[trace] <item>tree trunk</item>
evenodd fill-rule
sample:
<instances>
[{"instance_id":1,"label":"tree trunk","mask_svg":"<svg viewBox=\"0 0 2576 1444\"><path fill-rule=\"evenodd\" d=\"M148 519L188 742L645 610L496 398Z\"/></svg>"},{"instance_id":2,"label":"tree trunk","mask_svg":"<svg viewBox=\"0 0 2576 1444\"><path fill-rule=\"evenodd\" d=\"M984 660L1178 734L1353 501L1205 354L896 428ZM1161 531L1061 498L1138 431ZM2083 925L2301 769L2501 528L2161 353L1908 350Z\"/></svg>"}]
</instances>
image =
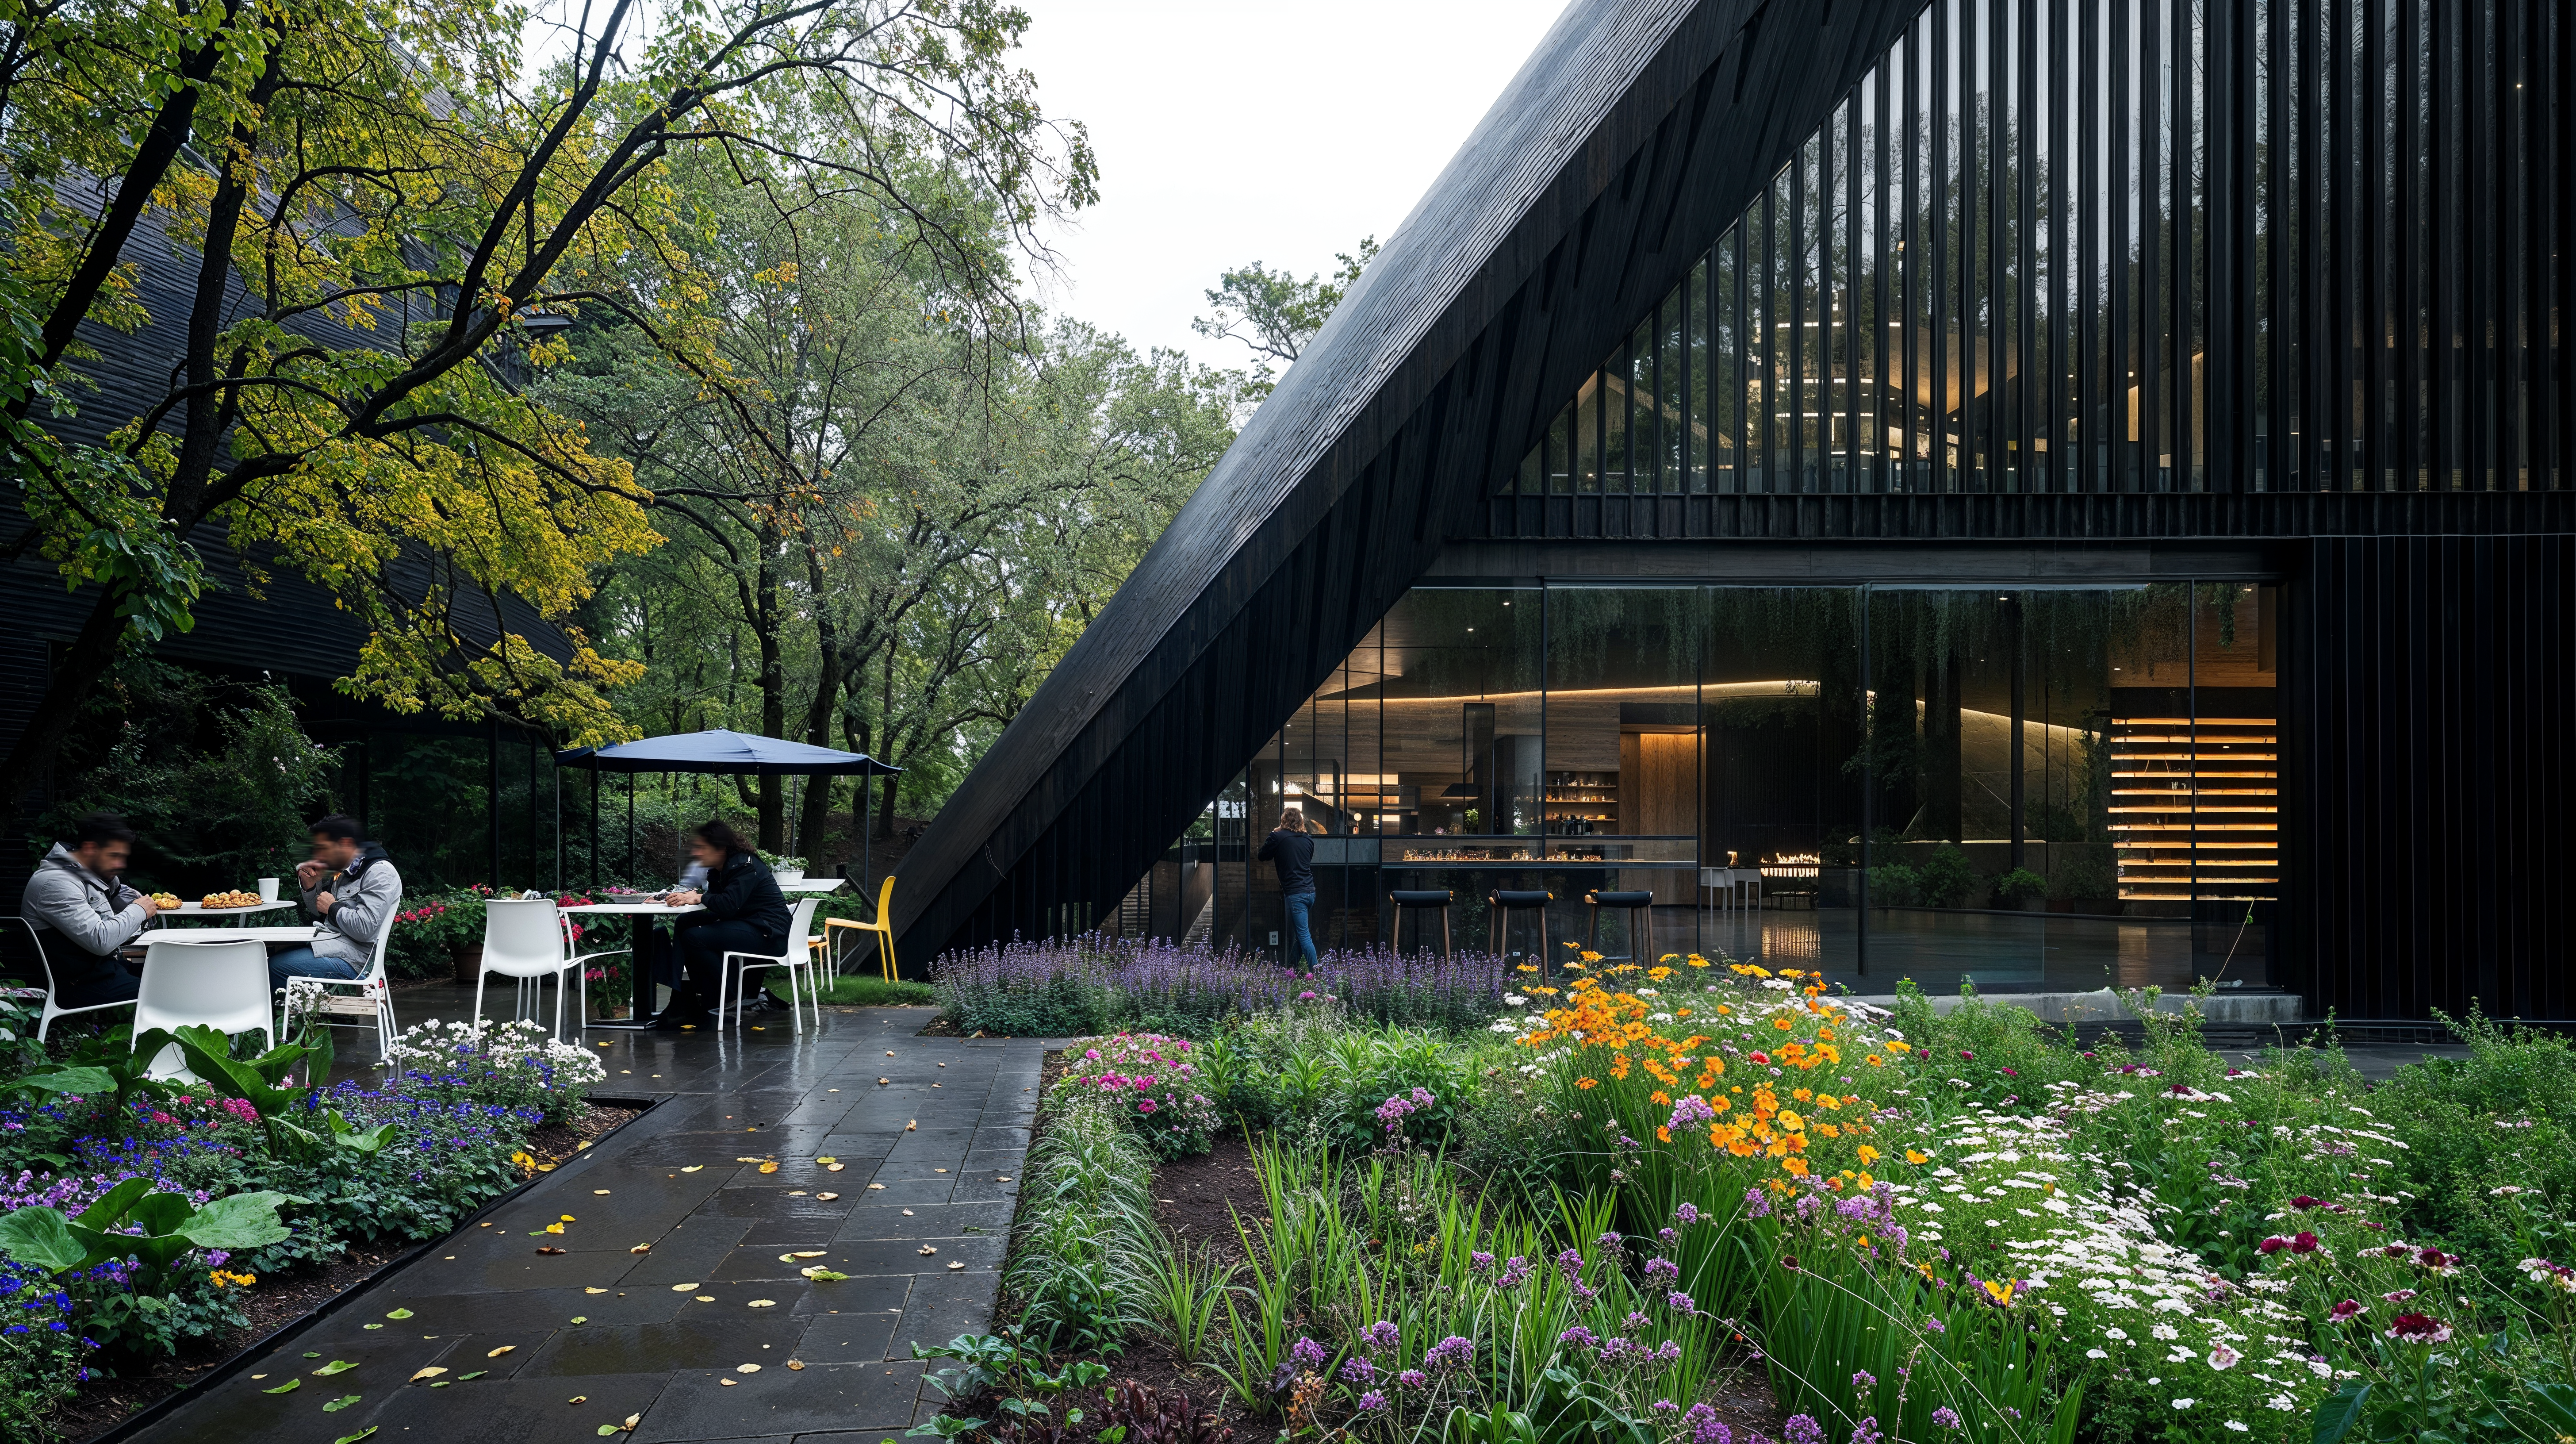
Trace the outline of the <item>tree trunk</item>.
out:
<instances>
[{"instance_id":1,"label":"tree trunk","mask_svg":"<svg viewBox=\"0 0 2576 1444\"><path fill-rule=\"evenodd\" d=\"M779 609L779 585L770 556L775 547L764 537L763 557L759 567L757 609L753 622L759 650L759 678L762 734L776 739L786 737L786 686ZM774 775L761 775L757 781L758 847L773 853L782 851L785 813L784 778Z\"/></svg>"}]
</instances>

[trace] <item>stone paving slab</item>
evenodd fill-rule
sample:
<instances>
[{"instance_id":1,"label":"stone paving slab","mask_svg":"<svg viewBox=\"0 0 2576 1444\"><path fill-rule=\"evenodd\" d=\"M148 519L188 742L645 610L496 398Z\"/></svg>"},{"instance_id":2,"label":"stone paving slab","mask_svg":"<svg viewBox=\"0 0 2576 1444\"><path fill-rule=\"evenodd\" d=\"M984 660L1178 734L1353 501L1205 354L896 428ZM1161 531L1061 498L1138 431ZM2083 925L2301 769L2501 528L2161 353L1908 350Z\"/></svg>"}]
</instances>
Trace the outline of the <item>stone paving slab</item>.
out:
<instances>
[{"instance_id":1,"label":"stone paving slab","mask_svg":"<svg viewBox=\"0 0 2576 1444\"><path fill-rule=\"evenodd\" d=\"M838 1009L800 1036L780 1022L735 1033L590 1033L613 1096L661 1096L651 1113L547 1176L479 1226L442 1242L317 1325L136 1436L149 1444L195 1444L210 1438L324 1444L375 1425L370 1443L542 1444L598 1438L598 1427L641 1414L634 1444L884 1438L939 1410L909 1347L988 1329L1046 1042L913 1038L928 1014L916 1009ZM336 1358L359 1366L328 1378L304 1376ZM799 1271L818 1264L852 1277L814 1282ZM263 1393L292 1375L304 1382L289 1395ZM349 1393L360 1401L328 1414L321 1406ZM441 1388L410 1376L434 1364ZM564 1235L542 1234L568 1214Z\"/></svg>"}]
</instances>

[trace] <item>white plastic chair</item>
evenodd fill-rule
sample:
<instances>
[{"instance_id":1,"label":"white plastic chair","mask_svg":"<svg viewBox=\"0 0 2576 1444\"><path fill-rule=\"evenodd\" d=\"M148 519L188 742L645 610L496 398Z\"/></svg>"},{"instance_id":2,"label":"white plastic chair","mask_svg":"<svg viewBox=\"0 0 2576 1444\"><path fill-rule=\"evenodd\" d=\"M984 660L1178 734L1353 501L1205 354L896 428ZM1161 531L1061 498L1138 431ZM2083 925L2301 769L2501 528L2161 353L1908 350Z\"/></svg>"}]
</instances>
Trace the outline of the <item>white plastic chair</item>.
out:
<instances>
[{"instance_id":1,"label":"white plastic chair","mask_svg":"<svg viewBox=\"0 0 2576 1444\"><path fill-rule=\"evenodd\" d=\"M735 1023L739 1026L748 996L748 974L757 969L774 967L786 969L789 988L789 1010L797 1032L801 1033L804 1015L797 1006L797 978L800 971L806 973L806 994L813 1008L818 1030L820 1026L819 997L812 971L813 950L806 934L819 899L810 896L796 904L785 939L783 953L776 956L734 951L725 952L718 976L719 992L715 1010L719 1026L723 1019L727 981L734 981Z\"/></svg>"},{"instance_id":2,"label":"white plastic chair","mask_svg":"<svg viewBox=\"0 0 2576 1444\"><path fill-rule=\"evenodd\" d=\"M154 937L148 944L133 1026L135 1037L152 1029L204 1025L232 1036L259 1031L272 1049L278 1044L266 948L258 941L194 942L181 937ZM194 1083L200 1081L184 1066L178 1046L167 1045L149 1067L150 1077Z\"/></svg>"},{"instance_id":3,"label":"white plastic chair","mask_svg":"<svg viewBox=\"0 0 2576 1444\"><path fill-rule=\"evenodd\" d=\"M554 1036L561 1039L565 987L581 986L586 1013L586 988L573 976L579 970L566 945L567 932L556 902L550 899L507 900L494 897L486 902L487 920L482 969L477 979L474 1018L481 1018L484 980L494 972L516 979L518 991L513 1018L533 1018L542 1001L543 980L552 975L557 985Z\"/></svg>"},{"instance_id":4,"label":"white plastic chair","mask_svg":"<svg viewBox=\"0 0 2576 1444\"><path fill-rule=\"evenodd\" d=\"M389 1059L389 1042L400 1033L391 1005L386 959L393 927L389 919L374 945L369 969L357 979L305 978L324 987L325 1003L316 1016L325 1027L372 1027L376 1030L380 1063ZM369 1018L366 1022L338 1022L334 1016L347 1017L358 1010L332 1008L333 1002L362 1004Z\"/></svg>"},{"instance_id":5,"label":"white plastic chair","mask_svg":"<svg viewBox=\"0 0 2576 1444\"><path fill-rule=\"evenodd\" d=\"M3 920L17 923L25 928L42 970L45 986L37 1041L45 1041L51 1022L59 1017L112 1008L133 1006L135 1001L130 999L79 1007L62 1007L58 1002L59 994L49 959L41 942L41 933L32 920L16 915L9 915Z\"/></svg>"}]
</instances>

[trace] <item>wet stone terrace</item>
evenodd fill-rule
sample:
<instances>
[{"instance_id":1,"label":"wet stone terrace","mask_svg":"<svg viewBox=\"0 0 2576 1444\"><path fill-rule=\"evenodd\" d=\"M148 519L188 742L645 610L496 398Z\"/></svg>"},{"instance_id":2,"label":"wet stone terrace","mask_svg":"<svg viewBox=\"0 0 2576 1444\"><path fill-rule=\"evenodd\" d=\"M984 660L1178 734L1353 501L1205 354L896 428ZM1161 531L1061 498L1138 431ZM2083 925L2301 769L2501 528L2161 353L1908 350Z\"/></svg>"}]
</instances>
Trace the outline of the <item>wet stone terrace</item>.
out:
<instances>
[{"instance_id":1,"label":"wet stone terrace","mask_svg":"<svg viewBox=\"0 0 2576 1444\"><path fill-rule=\"evenodd\" d=\"M662 1099L658 1107L549 1174L478 1226L442 1243L136 1436L150 1444L240 1440L327 1444L375 1426L371 1444L416 1440L453 1444L587 1440L635 1415L634 1442L895 1436L940 1408L909 1348L988 1328L1046 1043L915 1037L924 1009L827 1009L821 1031L792 1032L783 1013L761 1015L738 1033L589 1033L586 1041L608 1066L607 1096ZM406 1023L437 1014L436 999L398 994ZM846 1273L846 1280L809 1280L805 1267Z\"/></svg>"}]
</instances>

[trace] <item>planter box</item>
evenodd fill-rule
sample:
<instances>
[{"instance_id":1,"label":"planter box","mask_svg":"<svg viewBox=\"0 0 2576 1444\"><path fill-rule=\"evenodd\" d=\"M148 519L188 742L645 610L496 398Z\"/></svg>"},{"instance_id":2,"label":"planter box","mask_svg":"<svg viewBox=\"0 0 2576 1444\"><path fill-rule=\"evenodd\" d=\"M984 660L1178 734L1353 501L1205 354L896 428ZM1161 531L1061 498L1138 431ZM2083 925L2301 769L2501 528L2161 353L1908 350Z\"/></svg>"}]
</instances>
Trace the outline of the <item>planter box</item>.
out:
<instances>
[{"instance_id":1,"label":"planter box","mask_svg":"<svg viewBox=\"0 0 2576 1444\"><path fill-rule=\"evenodd\" d=\"M483 944L478 943L456 949L453 955L453 977L457 983L471 985L480 980L484 950Z\"/></svg>"}]
</instances>

